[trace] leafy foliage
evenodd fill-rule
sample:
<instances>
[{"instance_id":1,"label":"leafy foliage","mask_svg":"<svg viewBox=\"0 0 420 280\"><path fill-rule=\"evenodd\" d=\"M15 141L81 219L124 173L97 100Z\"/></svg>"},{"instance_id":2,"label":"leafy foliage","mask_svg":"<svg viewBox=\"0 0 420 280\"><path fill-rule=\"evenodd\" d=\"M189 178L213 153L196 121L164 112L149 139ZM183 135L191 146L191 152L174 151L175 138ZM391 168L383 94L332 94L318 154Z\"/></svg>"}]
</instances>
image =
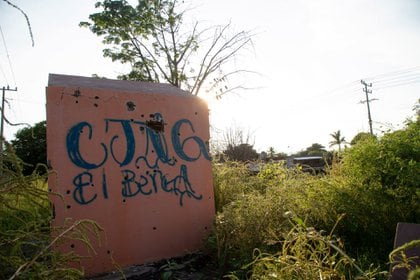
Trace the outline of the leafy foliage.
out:
<instances>
[{"instance_id":1,"label":"leafy foliage","mask_svg":"<svg viewBox=\"0 0 420 280\"><path fill-rule=\"evenodd\" d=\"M400 203L412 208L411 217L420 217L420 209L418 203L420 196L419 184L420 180L420 161L420 120L409 122L405 129L386 134L381 139L377 140L371 138L355 145L347 154L343 161L343 167L342 171L344 175L351 179L352 183L357 186L366 189L378 190L382 192Z\"/></svg>"},{"instance_id":2,"label":"leafy foliage","mask_svg":"<svg viewBox=\"0 0 420 280\"><path fill-rule=\"evenodd\" d=\"M343 234L352 246L351 250L360 252L364 249L370 250L382 261L386 260L386 255L392 247L392 240L397 222L403 222L420 223L420 190L419 186L420 178L419 172L420 144L419 121L409 123L405 129L385 134L381 139L369 138L357 143L345 153L341 167L337 172L345 181L347 185L342 188L344 194L336 198L338 202L337 208L348 214L347 218L348 224L343 229Z\"/></svg>"},{"instance_id":3,"label":"leafy foliage","mask_svg":"<svg viewBox=\"0 0 420 280\"><path fill-rule=\"evenodd\" d=\"M289 216L284 214L290 212L299 217L305 217L306 223L322 230L335 228L337 236L351 236L359 230L368 231L377 227L372 221L373 217L366 217L365 211L372 209L374 205L367 210L364 202L368 205L368 200L356 204L354 194L344 187L345 181L335 175L315 176L304 173L296 169L287 169L281 164L266 164L257 176L245 172L235 173L229 170L232 166L218 166L215 170L215 192L218 212L215 224L215 232L209 241L219 261L220 269L230 273L232 277L244 278L270 264L264 262L270 257L273 265L278 263L277 258L286 258L290 260L306 254L313 254L324 260L323 253L316 251L321 248L331 250L331 246L310 248L300 248L299 255L284 255L278 246L287 235L295 225L289 222ZM343 271L334 266L325 267L326 271L340 275L347 273L354 272L355 268L354 264L346 263L350 266L344 266ZM361 270L365 273L371 273L369 266L372 262L377 264L375 257L367 254L357 256L363 259L366 255L369 261L363 261ZM258 248L259 255L254 257L263 261L262 266L254 271L253 266L247 266L248 263L253 263L253 251ZM350 223L353 219L348 220L348 215L365 219L361 222L366 229L359 227L349 232L354 224ZM339 238L331 235L331 238L344 244L353 240L345 238ZM270 270L264 272L254 279L275 279L267 276ZM289 262L284 269L279 263L279 270L298 269ZM301 273L312 265L302 259ZM389 212L387 208L376 211L383 216ZM294 278L297 279L319 279L310 277L312 269L305 272L309 278ZM331 253L333 259L337 262L341 258ZM344 248L354 248L351 243L341 249L344 253ZM341 216L343 220L336 226L337 221ZM295 279L284 276L277 279ZM373 238L376 230L367 238ZM345 203L345 206L339 207L339 203ZM223 176L217 176L219 172L223 172ZM343 212L354 209L351 213ZM233 168L238 171L238 166ZM367 248L374 247L370 244ZM344 195L342 199L337 199Z\"/></svg>"},{"instance_id":4,"label":"leafy foliage","mask_svg":"<svg viewBox=\"0 0 420 280\"><path fill-rule=\"evenodd\" d=\"M230 77L242 72L248 72L243 70L227 71L223 70L239 51L251 43L251 35L244 31L230 35L229 29L230 25L200 30L197 22L190 27L186 28L184 22L185 13L178 0L139 0L136 6L132 6L125 0L106 0L96 3L96 7L102 10L89 16L90 22L81 22L80 26L87 27L95 34L103 37L103 43L112 47L103 50L104 56L123 63L129 63L132 68L130 73L120 76L123 79L157 82L166 82L197 95L204 89L215 92L217 97L235 89L237 87L228 87L227 81Z\"/></svg>"},{"instance_id":5,"label":"leafy foliage","mask_svg":"<svg viewBox=\"0 0 420 280\"><path fill-rule=\"evenodd\" d=\"M209 240L209 244L218 260L220 269L234 279L321 279L319 275L324 279L386 279L386 274L379 269L388 270L388 254L392 251L395 229L398 222L419 223L419 157L420 138L419 121L410 121L404 129L386 134L379 139L367 137L343 152L341 160L332 166L325 175L314 176L303 173L296 169L286 169L282 163L266 164L256 176L241 168L239 164L226 163L215 165L215 191L217 215L214 233ZM302 217L304 221L291 224L285 212L294 213L294 217ZM334 234L326 235L321 232L334 228ZM308 224L317 229L308 231ZM335 241L336 248L330 245Z\"/></svg>"},{"instance_id":6,"label":"leafy foliage","mask_svg":"<svg viewBox=\"0 0 420 280\"><path fill-rule=\"evenodd\" d=\"M25 163L22 171L24 175L29 175L35 170L44 174L46 170L45 168L36 168L40 164L47 165L46 144L46 121L43 121L36 124L32 127L27 127L19 130L15 135L15 139L11 141L14 150L17 156Z\"/></svg>"},{"instance_id":7,"label":"leafy foliage","mask_svg":"<svg viewBox=\"0 0 420 280\"><path fill-rule=\"evenodd\" d=\"M222 164L218 163L213 165L213 177L215 192L215 203L217 211L222 211L224 206L238 199L246 193L249 193L255 191L261 191L265 188L263 184L264 182L255 176L251 176L249 169L243 164L235 162L227 162Z\"/></svg>"},{"instance_id":8,"label":"leafy foliage","mask_svg":"<svg viewBox=\"0 0 420 280\"><path fill-rule=\"evenodd\" d=\"M362 141L369 138L376 138L375 136L367 132L360 132L354 136L350 143L351 145L355 145L357 142Z\"/></svg>"}]
</instances>

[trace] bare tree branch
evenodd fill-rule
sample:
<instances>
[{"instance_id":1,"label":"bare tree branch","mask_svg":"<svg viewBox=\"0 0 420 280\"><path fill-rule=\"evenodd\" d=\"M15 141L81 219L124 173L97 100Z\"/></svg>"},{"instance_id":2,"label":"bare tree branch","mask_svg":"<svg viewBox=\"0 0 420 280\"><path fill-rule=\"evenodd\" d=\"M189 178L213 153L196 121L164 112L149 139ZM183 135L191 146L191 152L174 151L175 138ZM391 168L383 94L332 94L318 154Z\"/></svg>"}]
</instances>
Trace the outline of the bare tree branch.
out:
<instances>
[{"instance_id":1,"label":"bare tree branch","mask_svg":"<svg viewBox=\"0 0 420 280\"><path fill-rule=\"evenodd\" d=\"M34 45L34 39L30 22L28 17L26 13L20 8L16 5L7 0L2 0L4 1L9 5L18 10L22 13L25 18L25 19L27 23L31 40L32 44L32 48Z\"/></svg>"},{"instance_id":2,"label":"bare tree branch","mask_svg":"<svg viewBox=\"0 0 420 280\"><path fill-rule=\"evenodd\" d=\"M227 78L240 71L231 70L229 64L241 50L251 43L252 34L244 31L230 35L231 23L222 26L206 28L202 30L198 29L199 22L194 22L192 29L187 32L182 32L184 15L185 11L177 11L181 6L177 0L157 1L139 0L138 6L134 8L125 1L102 0L97 6L103 8L102 12L93 14L89 17L94 23L81 22L81 26L89 27L91 31L100 36L104 36L104 43L124 47L108 49L106 55L123 63L132 62L133 69L128 78L141 79L147 76L150 81L165 81L173 85L187 90L193 95L199 95L203 88L212 89L211 79L218 76L223 78L227 84ZM230 92L234 89L246 88L242 86L227 87L225 93ZM127 32L130 37L127 41ZM130 47L127 42L132 43ZM226 76L224 72L230 73Z\"/></svg>"}]
</instances>

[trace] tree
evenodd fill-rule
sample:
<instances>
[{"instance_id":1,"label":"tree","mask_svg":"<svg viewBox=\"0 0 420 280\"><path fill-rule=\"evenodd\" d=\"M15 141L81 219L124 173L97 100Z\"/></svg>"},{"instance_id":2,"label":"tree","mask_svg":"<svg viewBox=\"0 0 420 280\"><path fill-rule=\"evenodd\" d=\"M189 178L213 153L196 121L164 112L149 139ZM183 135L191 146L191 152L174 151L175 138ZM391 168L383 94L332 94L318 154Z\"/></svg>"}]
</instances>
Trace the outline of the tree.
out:
<instances>
[{"instance_id":1,"label":"tree","mask_svg":"<svg viewBox=\"0 0 420 280\"><path fill-rule=\"evenodd\" d=\"M16 154L25 164L23 170L24 175L28 175L32 173L35 169L38 164L47 164L46 145L46 120L41 122L37 123L32 127L26 127L18 131L15 136L15 139L11 141L12 146L15 150ZM40 173L44 173L46 169L39 169Z\"/></svg>"},{"instance_id":2,"label":"tree","mask_svg":"<svg viewBox=\"0 0 420 280\"><path fill-rule=\"evenodd\" d=\"M237 161L252 161L258 159L258 154L251 143L252 135L249 131L245 133L243 129L236 126L234 126L223 132L223 134L220 147L223 152L223 156L230 160Z\"/></svg>"},{"instance_id":3,"label":"tree","mask_svg":"<svg viewBox=\"0 0 420 280\"><path fill-rule=\"evenodd\" d=\"M288 157L287 154L288 153L280 152L276 152L274 147L269 147L267 153L266 151L267 157L267 159L272 160L284 160Z\"/></svg>"},{"instance_id":4,"label":"tree","mask_svg":"<svg viewBox=\"0 0 420 280\"><path fill-rule=\"evenodd\" d=\"M325 156L327 153L324 146L318 143L313 143L312 145L308 147L303 151L298 152L295 156Z\"/></svg>"},{"instance_id":5,"label":"tree","mask_svg":"<svg viewBox=\"0 0 420 280\"><path fill-rule=\"evenodd\" d=\"M235 125L224 131L222 137L221 142L222 150L225 150L229 148L227 147L233 147L238 146L242 144L248 144L252 146L251 141L253 137L252 133L248 130L249 131L246 131L242 128Z\"/></svg>"},{"instance_id":6,"label":"tree","mask_svg":"<svg viewBox=\"0 0 420 280\"><path fill-rule=\"evenodd\" d=\"M224 153L230 160L237 161L243 161L241 162L252 161L258 159L258 154L254 148L253 150L253 145L247 144L248 143L243 143L236 146L228 146Z\"/></svg>"},{"instance_id":7,"label":"tree","mask_svg":"<svg viewBox=\"0 0 420 280\"><path fill-rule=\"evenodd\" d=\"M185 11L177 0L138 0L137 6L133 7L125 0L105 0L96 3L95 7L103 10L89 16L90 22L81 22L80 26L87 27L95 34L103 37L103 43L111 46L103 50L104 56L110 58L114 61L131 64L131 72L118 77L122 79L156 82L166 82L185 90L194 95L202 94L203 90L215 93L217 98L226 93L242 87L242 85L228 87L228 80L234 76L247 71L243 70L228 70L228 65L238 53L251 43L252 36L249 32L243 31L230 35L231 28L230 24L223 26L199 30L199 22L195 22L189 30L185 27L184 20Z\"/></svg>"},{"instance_id":8,"label":"tree","mask_svg":"<svg viewBox=\"0 0 420 280\"><path fill-rule=\"evenodd\" d=\"M272 159L275 157L276 153L274 147L269 147L268 152L268 156L271 160Z\"/></svg>"},{"instance_id":9,"label":"tree","mask_svg":"<svg viewBox=\"0 0 420 280\"><path fill-rule=\"evenodd\" d=\"M352 146L359 142L363 141L367 139L373 138L377 138L375 136L367 132L360 132L354 136L350 143Z\"/></svg>"},{"instance_id":10,"label":"tree","mask_svg":"<svg viewBox=\"0 0 420 280\"><path fill-rule=\"evenodd\" d=\"M283 152L277 152L275 156L275 159L278 160L286 160L288 156L287 153Z\"/></svg>"},{"instance_id":11,"label":"tree","mask_svg":"<svg viewBox=\"0 0 420 280\"><path fill-rule=\"evenodd\" d=\"M344 136L343 138L342 134L341 136L341 131L339 130L329 135L333 138L333 141L329 141L330 147L337 145L338 145L339 149L339 152L341 152L341 145L347 143Z\"/></svg>"}]
</instances>

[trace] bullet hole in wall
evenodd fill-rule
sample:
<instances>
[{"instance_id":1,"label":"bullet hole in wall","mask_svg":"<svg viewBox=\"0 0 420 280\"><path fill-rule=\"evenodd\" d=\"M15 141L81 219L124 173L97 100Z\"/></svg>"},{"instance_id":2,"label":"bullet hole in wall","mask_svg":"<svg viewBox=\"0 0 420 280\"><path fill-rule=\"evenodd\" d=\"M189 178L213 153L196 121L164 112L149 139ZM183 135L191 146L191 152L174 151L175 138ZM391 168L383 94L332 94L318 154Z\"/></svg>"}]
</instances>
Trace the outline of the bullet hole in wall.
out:
<instances>
[{"instance_id":1,"label":"bullet hole in wall","mask_svg":"<svg viewBox=\"0 0 420 280\"><path fill-rule=\"evenodd\" d=\"M133 102L132 101L128 101L126 104L127 110L130 111L134 111L136 106L137 105Z\"/></svg>"},{"instance_id":2,"label":"bullet hole in wall","mask_svg":"<svg viewBox=\"0 0 420 280\"><path fill-rule=\"evenodd\" d=\"M154 130L154 131L159 133L160 132L164 132L164 124L162 120L148 120L147 122L146 120L146 125L150 128Z\"/></svg>"}]
</instances>

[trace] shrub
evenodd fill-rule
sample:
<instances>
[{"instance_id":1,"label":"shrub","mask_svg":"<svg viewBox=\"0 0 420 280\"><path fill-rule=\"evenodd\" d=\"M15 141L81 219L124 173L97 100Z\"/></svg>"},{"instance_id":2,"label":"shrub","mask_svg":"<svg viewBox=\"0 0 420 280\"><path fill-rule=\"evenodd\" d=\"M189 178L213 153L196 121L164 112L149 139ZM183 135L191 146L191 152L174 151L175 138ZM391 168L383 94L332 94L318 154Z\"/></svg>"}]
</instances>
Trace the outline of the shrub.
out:
<instances>
[{"instance_id":1,"label":"shrub","mask_svg":"<svg viewBox=\"0 0 420 280\"><path fill-rule=\"evenodd\" d=\"M220 268L227 269L238 269L251 259L254 248L263 248L268 237L275 233L270 231L274 229L276 233L282 230L286 219L282 215L285 211L281 202L277 203L273 200L269 200L263 195L256 193L247 194L226 206L222 212L218 213L215 224L214 239Z\"/></svg>"},{"instance_id":2,"label":"shrub","mask_svg":"<svg viewBox=\"0 0 420 280\"><path fill-rule=\"evenodd\" d=\"M273 252L277 249L272 246L271 240L273 236L279 236L290 230L291 226L283 215L287 210L291 210L299 215L313 217L313 221L327 220L324 224L331 225L336 221L337 217L329 208L324 206L329 200L318 199L321 194L329 189L323 184L315 184L321 181L322 177L313 176L296 170L288 170L281 164L267 164L263 166L259 174L255 176L247 172L246 167L230 163L215 168L215 191L217 214L214 233L210 241L217 256L220 268L226 270L237 270L250 261L255 248L263 249L267 252ZM327 194L326 197L332 197Z\"/></svg>"},{"instance_id":3,"label":"shrub","mask_svg":"<svg viewBox=\"0 0 420 280\"><path fill-rule=\"evenodd\" d=\"M282 164L265 164L257 175L250 174L244 165L225 163L216 166L214 175L217 216L213 236L209 239L218 257L219 265L225 272L231 270L231 277L247 278L246 271L240 268L252 260L252 251L259 252L257 259L262 261L261 266L254 266L253 271L258 267L268 267L276 264L278 260L284 257L272 243L273 236L284 237L287 232L294 230L283 216L284 211L289 210L317 229L329 229L335 227L335 233L340 237L349 256L358 259L361 271L371 271L370 267L379 265L386 270L388 266L388 255L391 250L396 226L398 222L419 223L420 211L419 171L420 145L419 121L409 123L405 129L388 133L380 138L366 137L345 151L341 158L325 174L314 176L295 170L286 169ZM337 278L344 279L352 279L347 272ZM309 275L311 275L311 263L306 263ZM316 254L310 247L305 254ZM337 217L343 217L341 222L336 226ZM263 272L261 279L271 279ZM342 270L335 267L332 269L338 273ZM276 268L283 271L284 267L280 266ZM350 264L352 272L355 267ZM342 271L350 271L346 268Z\"/></svg>"},{"instance_id":4,"label":"shrub","mask_svg":"<svg viewBox=\"0 0 420 280\"><path fill-rule=\"evenodd\" d=\"M407 128L386 134L380 139L369 138L359 142L347 151L343 159L343 165L342 169L343 175L348 177L353 183L366 189L377 189L394 199L399 203L407 204L414 210L405 218L419 217L420 211L418 207L415 209L411 206L418 206L418 202L420 197L419 189L420 175L419 171L420 169L420 120L408 122Z\"/></svg>"},{"instance_id":5,"label":"shrub","mask_svg":"<svg viewBox=\"0 0 420 280\"><path fill-rule=\"evenodd\" d=\"M228 162L224 163L218 163L213 165L213 176L216 211L218 212L222 211L224 206L240 198L245 194L256 192L264 192L265 188L266 188L264 180L256 176L253 176L248 168L245 164L236 162Z\"/></svg>"},{"instance_id":6,"label":"shrub","mask_svg":"<svg viewBox=\"0 0 420 280\"><path fill-rule=\"evenodd\" d=\"M245 269L250 268L252 272L249 279L283 279L287 280L314 279L375 279L380 274L376 269L371 269L364 271L344 252L341 240L334 237L331 232L328 236L325 232L316 230L312 227L307 227L303 221L297 217L290 217L290 221L293 226L290 231L282 235L277 242L279 249L275 254L264 253L257 249L254 252L254 261L245 267ZM237 279L233 274L230 278Z\"/></svg>"},{"instance_id":7,"label":"shrub","mask_svg":"<svg viewBox=\"0 0 420 280\"><path fill-rule=\"evenodd\" d=\"M344 154L342 164L338 169L336 175L341 177L345 183L341 187L343 195L335 197L339 211L347 213L347 220L340 229L340 233L348 240L352 252L370 251L373 255L372 257L384 262L386 261L388 252L392 250L392 244L396 226L398 222L420 223L420 190L419 186L420 178L420 164L418 160L420 156L420 121L415 122L409 122L405 129L385 134L381 139L368 138L358 142Z\"/></svg>"}]
</instances>

